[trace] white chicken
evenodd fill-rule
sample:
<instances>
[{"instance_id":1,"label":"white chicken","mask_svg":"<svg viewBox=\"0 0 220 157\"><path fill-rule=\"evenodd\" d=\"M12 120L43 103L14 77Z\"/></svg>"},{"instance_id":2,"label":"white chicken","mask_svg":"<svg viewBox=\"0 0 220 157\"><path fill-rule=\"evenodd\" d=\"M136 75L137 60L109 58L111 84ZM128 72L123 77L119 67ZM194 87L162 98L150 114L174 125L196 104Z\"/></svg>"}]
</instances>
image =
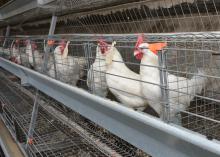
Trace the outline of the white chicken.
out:
<instances>
[{"instance_id":1,"label":"white chicken","mask_svg":"<svg viewBox=\"0 0 220 157\"><path fill-rule=\"evenodd\" d=\"M142 92L145 98L148 100L149 104L160 116L162 118L163 114L162 109L163 111L163 103L160 85L160 72L158 68L158 59L157 52L165 47L167 43L157 43L153 44L143 43L143 38L140 36L136 45L136 49L134 53L137 59L141 59L140 73L142 82ZM175 118L177 113L182 110L186 110L193 98L195 94L201 93L206 80L205 77L199 76L197 75L204 75L204 72L199 70L198 74L196 74L190 79L182 77L178 77L174 75L168 73L167 79L169 92L168 93L168 98L170 106L170 117L173 122L177 124L182 124L179 118Z\"/></svg>"},{"instance_id":2,"label":"white chicken","mask_svg":"<svg viewBox=\"0 0 220 157\"><path fill-rule=\"evenodd\" d=\"M32 42L32 44L30 40L26 40L25 45L26 43L26 47L25 52L26 53L28 57L28 61L31 67L36 68L35 70L40 70L43 63L43 54L42 54L37 50L37 46L36 43ZM35 60L35 64L34 66L34 62Z\"/></svg>"},{"instance_id":3,"label":"white chicken","mask_svg":"<svg viewBox=\"0 0 220 157\"><path fill-rule=\"evenodd\" d=\"M13 46L6 48L0 47L1 54L4 56L9 58L11 53L12 47Z\"/></svg>"},{"instance_id":4,"label":"white chicken","mask_svg":"<svg viewBox=\"0 0 220 157\"><path fill-rule=\"evenodd\" d=\"M19 47L20 40L16 39L18 40L14 40L16 41L12 43L11 48L11 54L10 51L6 53L10 53L7 55L11 56L9 58L9 60L17 64L21 64L21 58L19 50L18 46ZM6 50L7 52L7 49Z\"/></svg>"},{"instance_id":5,"label":"white chicken","mask_svg":"<svg viewBox=\"0 0 220 157\"><path fill-rule=\"evenodd\" d=\"M70 42L69 40L66 44L63 40L55 49L54 51L54 55L55 61L57 78L59 79L63 82L69 83L75 86L80 77L80 62L78 58L75 58L71 56L68 56L68 47ZM49 72L48 72L50 76L55 77L55 70L54 68L50 68Z\"/></svg>"},{"instance_id":6,"label":"white chicken","mask_svg":"<svg viewBox=\"0 0 220 157\"><path fill-rule=\"evenodd\" d=\"M130 108L137 109L138 111L142 111L146 108L148 104L146 100L143 97L141 91L140 75L132 71L124 64L123 59L121 55L118 50L114 47L115 43L113 42L111 46L109 46L105 53L106 57L106 66L107 64L106 73L106 81L109 89L123 105Z\"/></svg>"},{"instance_id":7,"label":"white chicken","mask_svg":"<svg viewBox=\"0 0 220 157\"><path fill-rule=\"evenodd\" d=\"M93 91L93 94L103 97L106 97L107 93L108 93L107 88L105 72L106 72L106 64L104 52L105 52L105 48L109 46L103 41L99 41L98 45L96 48L96 57L94 63L93 63L88 71L87 76L87 85L89 88L89 89Z\"/></svg>"}]
</instances>

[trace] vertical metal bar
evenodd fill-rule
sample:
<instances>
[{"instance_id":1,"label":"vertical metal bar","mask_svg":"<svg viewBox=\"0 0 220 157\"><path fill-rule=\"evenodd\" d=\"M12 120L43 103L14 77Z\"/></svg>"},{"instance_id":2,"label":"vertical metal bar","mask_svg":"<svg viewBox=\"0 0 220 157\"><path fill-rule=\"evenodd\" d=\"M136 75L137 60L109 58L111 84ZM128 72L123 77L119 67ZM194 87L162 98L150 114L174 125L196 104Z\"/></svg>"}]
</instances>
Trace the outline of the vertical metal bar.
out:
<instances>
[{"instance_id":1,"label":"vertical metal bar","mask_svg":"<svg viewBox=\"0 0 220 157\"><path fill-rule=\"evenodd\" d=\"M160 83L162 98L163 111L162 112L162 119L166 122L168 123L170 120L170 110L169 99L168 82L167 78L166 63L166 55L163 50L158 52L159 61L160 75Z\"/></svg>"},{"instance_id":2,"label":"vertical metal bar","mask_svg":"<svg viewBox=\"0 0 220 157\"><path fill-rule=\"evenodd\" d=\"M32 112L32 115L30 124L29 128L27 141L26 145L26 149L27 149L29 144L31 144L31 140L33 139L33 135L34 131L37 118L39 104L38 103L39 92L37 89L36 94L34 104Z\"/></svg>"},{"instance_id":3,"label":"vertical metal bar","mask_svg":"<svg viewBox=\"0 0 220 157\"><path fill-rule=\"evenodd\" d=\"M39 92L37 89L36 93L34 105L32 113L31 120L28 133L27 141L26 146L26 148L27 150L30 143L31 145L30 141L32 140L35 127L37 118L38 110L39 106L38 101L39 96ZM44 64L41 70L42 70L42 73L45 73L47 68L47 65L49 57L48 55L50 50L50 47L47 46L45 52L46 55L44 55ZM54 34L57 18L57 17L53 15L52 18L51 24L50 26L49 35L50 35ZM27 151L28 153L28 150Z\"/></svg>"},{"instance_id":4,"label":"vertical metal bar","mask_svg":"<svg viewBox=\"0 0 220 157\"><path fill-rule=\"evenodd\" d=\"M31 52L32 53L33 65L33 66L36 71L36 64L35 55L32 45L31 41L32 42L30 39Z\"/></svg>"},{"instance_id":5,"label":"vertical metal bar","mask_svg":"<svg viewBox=\"0 0 220 157\"><path fill-rule=\"evenodd\" d=\"M89 58L88 59L89 63L88 61L88 66L91 65L91 69L93 69L91 71L93 72L90 73L91 77L90 76L91 80L90 81L92 82L91 86L92 84L91 90L92 88L92 93L95 93L96 83L94 77L94 72L93 65L91 61L92 59L93 61L92 48L92 44L90 43L88 43L87 47L87 51Z\"/></svg>"},{"instance_id":6,"label":"vertical metal bar","mask_svg":"<svg viewBox=\"0 0 220 157\"><path fill-rule=\"evenodd\" d=\"M53 54L53 60L54 70L54 74L56 81L58 79L57 74L56 61L54 53ZM52 51L56 50L52 48Z\"/></svg>"},{"instance_id":7,"label":"vertical metal bar","mask_svg":"<svg viewBox=\"0 0 220 157\"><path fill-rule=\"evenodd\" d=\"M13 46L14 46L16 39L14 39L11 44L10 46L9 53L10 56L8 57L12 57Z\"/></svg>"},{"instance_id":8,"label":"vertical metal bar","mask_svg":"<svg viewBox=\"0 0 220 157\"><path fill-rule=\"evenodd\" d=\"M3 49L5 47L7 40L7 39L10 34L10 26L7 26L6 30L5 39L3 45Z\"/></svg>"},{"instance_id":9,"label":"vertical metal bar","mask_svg":"<svg viewBox=\"0 0 220 157\"><path fill-rule=\"evenodd\" d=\"M85 43L84 46L84 50L85 54L86 62L88 68L86 69L88 69L87 73L90 69L91 70L89 74L88 72L89 76L86 76L91 79L88 81L90 81L89 85L90 83L90 89L89 89L91 93L94 93L94 84L93 71L94 73L93 69L93 65L91 63L90 65L90 60L92 57L91 44L87 43Z\"/></svg>"},{"instance_id":10,"label":"vertical metal bar","mask_svg":"<svg viewBox=\"0 0 220 157\"><path fill-rule=\"evenodd\" d=\"M49 58L49 53L51 49L52 48L47 45L45 51L44 56L44 60L43 64L44 62L42 69L41 68L43 74L44 73L46 72ZM49 35L49 36L54 34L57 20L57 17L54 15L53 14L50 26Z\"/></svg>"},{"instance_id":11,"label":"vertical metal bar","mask_svg":"<svg viewBox=\"0 0 220 157\"><path fill-rule=\"evenodd\" d=\"M50 26L49 35L53 35L55 31L56 24L57 20L57 16L53 15L52 18Z\"/></svg>"}]
</instances>

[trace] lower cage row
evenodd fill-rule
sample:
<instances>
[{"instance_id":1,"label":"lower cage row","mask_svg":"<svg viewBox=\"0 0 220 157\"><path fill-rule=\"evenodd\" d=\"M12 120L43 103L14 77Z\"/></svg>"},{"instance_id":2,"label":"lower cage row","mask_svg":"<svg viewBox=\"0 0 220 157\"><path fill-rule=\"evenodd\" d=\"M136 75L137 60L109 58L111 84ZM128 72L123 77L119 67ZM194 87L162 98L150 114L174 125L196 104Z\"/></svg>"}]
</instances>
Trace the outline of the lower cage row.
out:
<instances>
[{"instance_id":1,"label":"lower cage row","mask_svg":"<svg viewBox=\"0 0 220 157\"><path fill-rule=\"evenodd\" d=\"M2 118L29 156L38 157L75 157L83 156L81 157L100 156L135 156L146 157L150 156L123 140L114 135L73 111L65 107L51 98L41 93L40 94L39 102L40 106L36 124L32 141L27 141L27 136L30 123L34 99L35 89L31 87L24 88L19 85L20 81L19 79L7 72L1 69L0 74L0 83L1 89L0 94L1 110ZM28 147L25 146L28 142Z\"/></svg>"}]
</instances>

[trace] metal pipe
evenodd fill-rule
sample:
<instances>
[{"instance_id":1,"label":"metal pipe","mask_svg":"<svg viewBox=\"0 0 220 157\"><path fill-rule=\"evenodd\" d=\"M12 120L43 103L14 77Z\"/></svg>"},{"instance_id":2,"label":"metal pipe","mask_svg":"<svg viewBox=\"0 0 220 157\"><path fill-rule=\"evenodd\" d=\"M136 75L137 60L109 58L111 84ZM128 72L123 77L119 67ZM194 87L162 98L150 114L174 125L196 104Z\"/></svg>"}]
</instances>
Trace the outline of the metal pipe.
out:
<instances>
[{"instance_id":1,"label":"metal pipe","mask_svg":"<svg viewBox=\"0 0 220 157\"><path fill-rule=\"evenodd\" d=\"M39 92L37 89L36 94L34 104L32 112L32 115L30 124L29 128L27 141L26 145L26 149L28 149L28 145L33 143L30 142L33 142L33 135L34 131L37 118L39 104L38 103Z\"/></svg>"},{"instance_id":2,"label":"metal pipe","mask_svg":"<svg viewBox=\"0 0 220 157\"><path fill-rule=\"evenodd\" d=\"M31 43L31 39L30 41L31 51L32 54L33 64L34 69L36 69L36 63L34 50Z\"/></svg>"},{"instance_id":3,"label":"metal pipe","mask_svg":"<svg viewBox=\"0 0 220 157\"><path fill-rule=\"evenodd\" d=\"M56 24L57 20L57 16L53 15L52 18L49 31L49 35L53 35L55 31Z\"/></svg>"},{"instance_id":4,"label":"metal pipe","mask_svg":"<svg viewBox=\"0 0 220 157\"><path fill-rule=\"evenodd\" d=\"M3 45L3 47L4 49L7 41L8 36L9 38L10 32L10 26L8 25L6 29L5 39Z\"/></svg>"},{"instance_id":5,"label":"metal pipe","mask_svg":"<svg viewBox=\"0 0 220 157\"><path fill-rule=\"evenodd\" d=\"M160 51L159 50L158 54L160 74L160 83L162 98L162 103L163 107L161 108L163 108L162 113L162 117L161 117L164 121L168 123L170 120L170 114L169 110L170 112L169 96L168 86L167 75L168 75L166 69L166 55L164 51L164 50Z\"/></svg>"},{"instance_id":6,"label":"metal pipe","mask_svg":"<svg viewBox=\"0 0 220 157\"><path fill-rule=\"evenodd\" d=\"M28 147L30 143L31 145L31 140L33 140L33 135L36 123L38 111L39 104L38 103L39 92L37 88L36 95L34 105L32 113L32 115L29 129L28 134L26 146L27 151L28 151ZM41 68L42 73L46 73L47 69L47 67L49 56L50 47L46 47L46 49L44 57L44 63L42 69ZM50 26L49 35L50 35L54 34L57 18L56 16L52 16L51 24ZM31 45L32 53L33 56L34 54L33 55L33 50ZM34 62L34 66L36 67L36 65ZM33 57L34 60L34 55Z\"/></svg>"},{"instance_id":7,"label":"metal pipe","mask_svg":"<svg viewBox=\"0 0 220 157\"><path fill-rule=\"evenodd\" d=\"M44 58L44 62L42 63L44 63L42 68L42 72L45 73L47 68L49 57L49 53L51 49L52 48L47 45L45 51ZM49 37L54 34L57 20L57 17L54 15L53 14L51 21L49 33L49 35L48 33Z\"/></svg>"}]
</instances>

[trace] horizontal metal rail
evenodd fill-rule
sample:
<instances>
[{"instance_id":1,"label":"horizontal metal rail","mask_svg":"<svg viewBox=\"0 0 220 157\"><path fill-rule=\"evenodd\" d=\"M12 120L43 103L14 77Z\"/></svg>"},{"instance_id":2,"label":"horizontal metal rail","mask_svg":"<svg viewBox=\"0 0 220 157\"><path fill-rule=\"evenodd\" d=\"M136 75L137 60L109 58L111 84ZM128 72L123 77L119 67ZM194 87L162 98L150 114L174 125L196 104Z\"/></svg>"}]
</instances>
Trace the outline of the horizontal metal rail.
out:
<instances>
[{"instance_id":1,"label":"horizontal metal rail","mask_svg":"<svg viewBox=\"0 0 220 157\"><path fill-rule=\"evenodd\" d=\"M212 142L201 135L177 126L167 124L156 118L143 114L137 112L122 106L115 102L95 96L79 88L70 86L66 84L48 77L44 75L29 69L13 63L0 57L0 67L1 67L21 78L23 84L29 84L31 85L77 112L125 140L155 157L171 157L175 156L182 157L220 157L220 142L213 140Z\"/></svg>"},{"instance_id":2,"label":"horizontal metal rail","mask_svg":"<svg viewBox=\"0 0 220 157\"><path fill-rule=\"evenodd\" d=\"M220 32L218 31L214 31L212 32L194 32L168 33L142 33L146 38L146 42L186 42L184 41L191 42L195 42L195 38L198 42L210 43L215 42L215 43L219 41L220 37ZM87 41L85 42L92 41L97 41L101 39L104 39L109 42L115 41L118 42L136 42L137 40L138 35L140 35L140 33L138 34L55 34L49 37L58 40L64 38L71 41ZM34 35L30 36L26 35L18 35L16 36L11 36L7 38L10 39L16 39L14 38L23 39L31 39L35 40L39 39L43 39L47 40L48 39L48 35Z\"/></svg>"}]
</instances>

